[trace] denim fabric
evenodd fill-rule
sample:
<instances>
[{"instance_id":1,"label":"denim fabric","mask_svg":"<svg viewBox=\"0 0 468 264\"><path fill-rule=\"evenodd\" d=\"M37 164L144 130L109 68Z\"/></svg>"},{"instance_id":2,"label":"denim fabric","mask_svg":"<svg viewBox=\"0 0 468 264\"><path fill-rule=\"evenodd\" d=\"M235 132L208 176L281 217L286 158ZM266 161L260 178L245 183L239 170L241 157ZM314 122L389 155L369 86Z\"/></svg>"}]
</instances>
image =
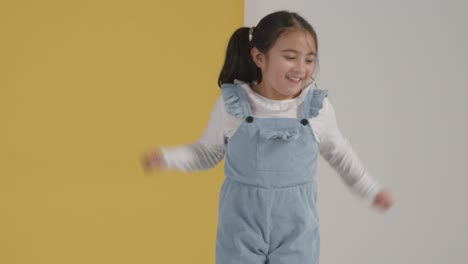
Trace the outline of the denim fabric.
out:
<instances>
[{"instance_id":1,"label":"denim fabric","mask_svg":"<svg viewBox=\"0 0 468 264\"><path fill-rule=\"evenodd\" d=\"M317 197L315 176L318 152L318 145L313 133L310 122L319 113L323 100L327 95L327 90L311 89L305 98L302 118L264 118L253 116L244 89L238 84L222 84L223 97L228 113L243 120L237 131L226 143L225 179L220 194L216 248L216 264L317 264L319 260L320 238L318 216L316 206Z\"/></svg>"}]
</instances>

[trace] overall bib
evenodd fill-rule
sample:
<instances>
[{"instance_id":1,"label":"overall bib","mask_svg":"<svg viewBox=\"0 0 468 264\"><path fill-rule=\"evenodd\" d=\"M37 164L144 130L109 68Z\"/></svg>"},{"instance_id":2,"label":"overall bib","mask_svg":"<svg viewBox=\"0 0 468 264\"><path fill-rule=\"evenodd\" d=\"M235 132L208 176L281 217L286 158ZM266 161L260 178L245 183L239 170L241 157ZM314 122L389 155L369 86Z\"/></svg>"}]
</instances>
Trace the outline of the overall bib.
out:
<instances>
[{"instance_id":1,"label":"overall bib","mask_svg":"<svg viewBox=\"0 0 468 264\"><path fill-rule=\"evenodd\" d=\"M225 178L220 193L216 247L216 264L317 264L319 260L320 237L319 230L319 222L316 204L317 197L315 176L318 152L318 146L308 119L317 116L327 94L327 90L310 89L304 100L302 118L262 118L253 116L246 93L239 84L222 84L222 95L228 113L243 120L237 131L226 143Z\"/></svg>"}]
</instances>

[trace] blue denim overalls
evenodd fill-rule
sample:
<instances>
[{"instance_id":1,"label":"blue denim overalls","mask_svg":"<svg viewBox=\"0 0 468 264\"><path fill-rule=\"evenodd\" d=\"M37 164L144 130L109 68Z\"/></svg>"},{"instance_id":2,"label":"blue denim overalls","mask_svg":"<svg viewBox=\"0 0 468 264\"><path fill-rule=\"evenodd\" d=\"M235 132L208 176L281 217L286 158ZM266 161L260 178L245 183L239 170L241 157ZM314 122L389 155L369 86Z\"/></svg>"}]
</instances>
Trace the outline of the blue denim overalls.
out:
<instances>
[{"instance_id":1,"label":"blue denim overalls","mask_svg":"<svg viewBox=\"0 0 468 264\"><path fill-rule=\"evenodd\" d=\"M216 264L317 264L319 260L320 237L318 215L316 205L316 180L315 176L318 152L318 146L308 119L317 116L328 90L310 89L304 100L303 118L263 118L253 116L246 93L239 84L222 84L222 94L228 114L243 119L237 131L226 143L225 179L222 185L220 195L216 247Z\"/></svg>"}]
</instances>

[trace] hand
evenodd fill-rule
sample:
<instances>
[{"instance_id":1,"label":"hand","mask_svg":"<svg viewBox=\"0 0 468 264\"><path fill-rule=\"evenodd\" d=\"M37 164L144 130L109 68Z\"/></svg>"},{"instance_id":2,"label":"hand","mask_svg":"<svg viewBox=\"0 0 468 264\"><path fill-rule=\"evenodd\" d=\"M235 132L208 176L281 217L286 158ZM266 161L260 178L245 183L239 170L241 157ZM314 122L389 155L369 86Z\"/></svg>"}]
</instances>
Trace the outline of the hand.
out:
<instances>
[{"instance_id":1,"label":"hand","mask_svg":"<svg viewBox=\"0 0 468 264\"><path fill-rule=\"evenodd\" d=\"M390 192L386 190L384 190L379 192L378 192L373 203L373 205L384 211L389 209L393 204L393 201L392 196Z\"/></svg>"},{"instance_id":2,"label":"hand","mask_svg":"<svg viewBox=\"0 0 468 264\"><path fill-rule=\"evenodd\" d=\"M154 150L152 151L146 152L142 158L142 165L146 173L147 172L148 172L155 169L165 168L165 163L162 155L160 150Z\"/></svg>"}]
</instances>

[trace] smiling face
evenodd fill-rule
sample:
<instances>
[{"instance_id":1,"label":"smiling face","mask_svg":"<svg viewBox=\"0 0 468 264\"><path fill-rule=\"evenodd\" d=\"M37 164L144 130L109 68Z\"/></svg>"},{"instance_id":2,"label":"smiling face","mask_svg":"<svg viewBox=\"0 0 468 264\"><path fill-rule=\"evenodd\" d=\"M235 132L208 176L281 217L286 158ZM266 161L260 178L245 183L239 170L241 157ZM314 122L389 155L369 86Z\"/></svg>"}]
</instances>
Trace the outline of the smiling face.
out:
<instances>
[{"instance_id":1,"label":"smiling face","mask_svg":"<svg viewBox=\"0 0 468 264\"><path fill-rule=\"evenodd\" d=\"M255 91L265 97L276 100L290 99L298 96L310 80L315 68L316 56L317 52L314 40L310 33L304 30L290 30L282 33L270 50L266 54L261 52L255 47L252 50L251 54L256 65L261 69L262 75L262 81L258 84L252 87Z\"/></svg>"}]
</instances>

